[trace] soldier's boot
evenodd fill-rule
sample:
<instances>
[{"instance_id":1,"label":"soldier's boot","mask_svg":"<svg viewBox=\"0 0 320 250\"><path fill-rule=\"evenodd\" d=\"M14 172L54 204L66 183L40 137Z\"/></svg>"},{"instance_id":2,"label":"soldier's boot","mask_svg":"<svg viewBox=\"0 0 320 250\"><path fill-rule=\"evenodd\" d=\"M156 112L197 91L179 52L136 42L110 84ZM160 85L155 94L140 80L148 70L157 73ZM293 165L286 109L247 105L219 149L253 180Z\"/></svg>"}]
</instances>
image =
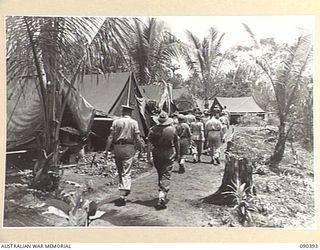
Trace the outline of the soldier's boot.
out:
<instances>
[{"instance_id":1,"label":"soldier's boot","mask_svg":"<svg viewBox=\"0 0 320 250\"><path fill-rule=\"evenodd\" d=\"M159 193L159 197L158 202L156 206L157 211L158 210L165 209L167 208L167 200L166 196L167 198L167 193L163 191L160 191Z\"/></svg>"},{"instance_id":2,"label":"soldier's boot","mask_svg":"<svg viewBox=\"0 0 320 250\"><path fill-rule=\"evenodd\" d=\"M181 173L185 173L185 168L184 163L185 165L185 160L183 159L181 159L179 163L179 168L178 173L183 174Z\"/></svg>"}]
</instances>

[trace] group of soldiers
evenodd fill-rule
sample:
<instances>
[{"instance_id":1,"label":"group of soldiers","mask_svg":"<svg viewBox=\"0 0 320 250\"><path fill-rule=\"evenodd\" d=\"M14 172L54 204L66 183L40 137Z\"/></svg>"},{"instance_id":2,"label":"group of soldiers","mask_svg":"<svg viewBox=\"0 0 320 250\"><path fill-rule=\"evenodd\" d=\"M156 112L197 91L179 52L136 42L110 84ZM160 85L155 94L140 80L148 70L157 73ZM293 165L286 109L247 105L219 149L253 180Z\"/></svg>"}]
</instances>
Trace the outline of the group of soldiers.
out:
<instances>
[{"instance_id":1,"label":"group of soldiers","mask_svg":"<svg viewBox=\"0 0 320 250\"><path fill-rule=\"evenodd\" d=\"M212 112L208 111L200 112L199 110L194 112L191 111L185 115L176 112L170 117L166 112L162 111L153 119L156 124L150 130L147 138L153 147L152 152L153 164L157 171L158 175L159 197L156 209L165 209L168 201L168 194L170 187L171 175L174 165L174 161L178 161L179 167L178 173L185 174L185 167L186 155L191 153L193 158L193 163L201 162L201 157L203 150L210 154L211 159L210 163L216 165L220 164L220 145L226 141L226 134L229 124L230 114L226 107L222 110L215 108ZM144 143L140 136L138 124L131 116L133 108L126 106L122 106L122 117L114 121L111 127L111 132L108 138L105 154L109 152L112 144L114 149L115 160L119 176L119 183L120 197L115 205L122 206L126 205L127 196L131 193L131 172L133 164L139 151L141 151Z\"/></svg>"}]
</instances>

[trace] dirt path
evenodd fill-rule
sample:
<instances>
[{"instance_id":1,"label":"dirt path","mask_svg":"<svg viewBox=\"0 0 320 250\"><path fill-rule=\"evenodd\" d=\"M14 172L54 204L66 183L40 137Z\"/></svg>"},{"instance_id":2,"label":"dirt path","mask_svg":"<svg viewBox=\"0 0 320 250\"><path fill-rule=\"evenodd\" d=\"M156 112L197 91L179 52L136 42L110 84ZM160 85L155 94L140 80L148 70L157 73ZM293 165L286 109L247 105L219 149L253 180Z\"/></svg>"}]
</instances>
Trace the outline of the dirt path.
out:
<instances>
[{"instance_id":1,"label":"dirt path","mask_svg":"<svg viewBox=\"0 0 320 250\"><path fill-rule=\"evenodd\" d=\"M60 199L63 191L66 194L78 190L80 186L90 183L90 191L85 193L85 199L96 202L100 205L98 209L105 212L102 218L92 221L89 226L94 227L135 226L151 226L192 227L211 226L215 227L228 226L223 218L228 217L233 208L203 203L201 199L215 192L221 184L225 163L223 154L220 166L209 164L209 156L202 155L203 162L194 164L190 162L193 157L189 156L186 165L186 172L182 175L173 170L171 189L169 193L169 201L167 209L158 211L155 208L158 196L157 175L155 168L149 168L142 162L140 167L135 170L132 191L125 207L117 207L114 203L119 197L119 192L116 185L117 177L113 175L109 176L91 174L87 172L81 172L78 168L66 169L62 176L59 187L54 193L48 193L36 192L29 189L28 182L25 175L16 176L18 170L7 168L4 210L4 227L66 227L70 225L66 219L54 214L46 214L49 205L48 199ZM315 222L314 181L312 153L299 149L299 156L305 168L291 167L292 156L288 147L281 167L286 171L292 170L288 174L282 173L274 174L262 165L256 165L256 172L253 177L257 193L254 204L259 208L259 213L253 213L253 222L249 225L259 227L265 227L312 228ZM273 150L274 144L264 142L265 132L258 128L236 128L236 132L242 134L237 140L238 149L242 144L241 152L246 152L249 158L258 161ZM70 182L77 183L79 186L71 185ZM246 138L244 146L242 138ZM175 171L179 164L175 163Z\"/></svg>"},{"instance_id":2,"label":"dirt path","mask_svg":"<svg viewBox=\"0 0 320 250\"><path fill-rule=\"evenodd\" d=\"M167 209L158 211L155 208L158 199L157 172L153 166L146 172L135 176L132 185L132 190L125 207L119 207L114 204L119 197L119 192L117 186L114 182L117 178L113 179L100 176L91 176L87 174L75 173L74 169L66 169L60 182L61 186L58 193L62 190L66 193L73 192L79 188L69 184L70 182L82 185L86 183L91 183L91 191L85 194L85 199L96 202L100 205L98 209L105 212L102 218L92 221L91 226L98 226L102 227L111 226L207 226L212 219L206 208L216 211L213 205L204 206L200 200L216 191L220 185L224 169L224 161L218 166L209 163L210 160L208 156L202 155L203 162L194 164L190 162L192 158L189 154L186 164L186 172L182 174L177 173L178 165L175 161L175 167L172 174L171 188L169 194L169 201ZM48 202L51 198L45 198L46 194L42 198L28 190L27 183L20 186L7 187L6 191L4 225L10 227L33 227L50 226L63 227L68 226L67 220L54 214L42 214L47 210L47 206L40 206L40 204L49 204ZM22 183L20 178L11 177L9 183ZM219 225L219 222L213 224Z\"/></svg>"},{"instance_id":3,"label":"dirt path","mask_svg":"<svg viewBox=\"0 0 320 250\"><path fill-rule=\"evenodd\" d=\"M102 227L111 226L194 226L208 226L208 221L212 222L212 218L217 221L214 225L221 226L218 206L216 209L214 205L207 205L202 204L201 199L215 192L221 184L224 170L224 155L222 155L220 165L216 165L210 164L210 156L202 155L202 163L191 163L192 155L187 155L186 172L182 174L177 173L179 163L175 162L174 169L172 175L171 188L168 196L169 202L165 210L156 210L156 206L158 199L158 178L156 170L153 166L147 172L140 174L133 179L132 187L132 191L128 198L127 205L123 207L119 207L115 205L115 201L119 198L119 192L117 186L112 179L101 176L91 176L87 174L74 173L74 169L66 169L62 176L61 187L65 193L75 191L75 187L66 183L69 181L83 185L90 182L92 187L90 192L85 195L85 199L97 202L99 206L98 210L106 212L101 218L91 222L90 226L98 226ZM60 218L53 214L42 214L43 208L29 209L29 205L34 206L43 202L47 203L46 200L42 201L35 199L33 195L26 192L21 193L21 189L6 189L6 196L7 204L5 214L5 226L68 226L67 222L64 218ZM9 201L12 200L18 202L22 196L28 198L22 207ZM34 216L29 215L31 211L34 212Z\"/></svg>"},{"instance_id":4,"label":"dirt path","mask_svg":"<svg viewBox=\"0 0 320 250\"><path fill-rule=\"evenodd\" d=\"M203 213L202 208L198 206L199 200L215 192L220 185L223 173L224 162L217 166L205 162L209 162L208 156L202 156L204 163L198 163L194 164L190 162L186 162L186 173L182 174L173 171L171 189L169 193L169 201L167 209L158 211L154 208L157 202L158 193L157 180L157 174L154 168L148 173L134 180L132 186L132 192L125 207L119 207L115 206L114 202L118 197L118 191L116 187L110 189L103 199L99 200L103 205L99 209L107 213L101 219L106 222L116 226L203 226L207 224L210 219L206 213ZM99 194L95 193L93 196L103 198L102 189ZM100 221L99 225L105 224ZM178 169L177 164L174 169Z\"/></svg>"}]
</instances>

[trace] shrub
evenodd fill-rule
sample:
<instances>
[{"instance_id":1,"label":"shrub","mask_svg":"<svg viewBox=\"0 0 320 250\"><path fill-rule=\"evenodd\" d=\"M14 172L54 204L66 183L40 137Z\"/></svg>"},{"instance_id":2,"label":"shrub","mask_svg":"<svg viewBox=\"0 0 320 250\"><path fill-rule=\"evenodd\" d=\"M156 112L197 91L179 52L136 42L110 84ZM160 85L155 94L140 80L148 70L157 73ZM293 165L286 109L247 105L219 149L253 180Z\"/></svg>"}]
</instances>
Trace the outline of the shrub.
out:
<instances>
[{"instance_id":1,"label":"shrub","mask_svg":"<svg viewBox=\"0 0 320 250\"><path fill-rule=\"evenodd\" d=\"M266 123L263 118L264 117L258 116L255 114L250 114L248 113L240 117L240 126L255 126L262 127L266 125Z\"/></svg>"},{"instance_id":2,"label":"shrub","mask_svg":"<svg viewBox=\"0 0 320 250\"><path fill-rule=\"evenodd\" d=\"M232 183L233 184L228 187L230 187L232 191L226 192L225 193L225 194L229 194L233 196L235 205L233 208L234 214L237 216L230 216L229 219L225 220L225 224L229 224L231 226L235 224L235 218L237 219L240 224L244 226L249 225L252 221L252 212L258 212L257 208L253 202L253 200L252 196L247 194L247 191L245 187L246 183L241 183L237 178L237 181ZM232 215L232 213L229 214Z\"/></svg>"},{"instance_id":3,"label":"shrub","mask_svg":"<svg viewBox=\"0 0 320 250\"><path fill-rule=\"evenodd\" d=\"M265 114L268 115L266 123L267 125L278 126L279 124L279 119L277 115L275 114Z\"/></svg>"}]
</instances>

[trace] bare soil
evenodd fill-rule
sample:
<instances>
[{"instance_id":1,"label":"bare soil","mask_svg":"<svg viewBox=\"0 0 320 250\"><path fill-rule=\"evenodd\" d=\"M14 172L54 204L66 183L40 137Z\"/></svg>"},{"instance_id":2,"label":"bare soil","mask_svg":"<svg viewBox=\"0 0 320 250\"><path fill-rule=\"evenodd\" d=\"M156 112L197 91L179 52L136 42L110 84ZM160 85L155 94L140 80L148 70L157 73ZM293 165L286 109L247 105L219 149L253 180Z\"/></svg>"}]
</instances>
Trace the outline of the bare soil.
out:
<instances>
[{"instance_id":1,"label":"bare soil","mask_svg":"<svg viewBox=\"0 0 320 250\"><path fill-rule=\"evenodd\" d=\"M192 163L190 155L186 164L186 171L183 175L177 172L177 164L172 174L172 181L167 209L159 211L155 209L158 195L157 174L154 168L145 162L140 163L133 175L132 191L128 199L127 205L123 207L116 206L115 202L119 196L117 188L117 177L114 169L109 169L110 175L86 170L82 172L80 167L65 169L58 190L49 192L42 192L34 190L28 188L26 171L19 174L13 169L7 171L5 198L4 227L32 227L55 226L64 227L69 225L66 219L53 214L42 214L48 207L48 200L61 197L61 193L67 193L79 189L78 185L86 185L90 187L85 194L85 199L97 202L100 210L106 212L101 218L91 222L90 226L100 227L121 226L160 226L183 227L222 227L231 226L226 221L226 217L231 216L234 211L232 207L212 205L204 203L202 199L216 191L220 186L224 171L224 155L220 165L212 165L208 156L202 155L202 163ZM259 211L252 213L253 220L245 225L239 223L232 226L274 227L295 228L309 228L314 226L315 220L314 186L312 153L308 152L297 146L297 151L302 165L293 165L292 154L289 146L281 167L282 171L278 173L271 172L263 163L265 155L270 155L275 143L263 141L268 137L263 128L244 128L236 127L236 149L239 154L245 154L254 165L254 174L253 179L257 192L253 200Z\"/></svg>"}]
</instances>

